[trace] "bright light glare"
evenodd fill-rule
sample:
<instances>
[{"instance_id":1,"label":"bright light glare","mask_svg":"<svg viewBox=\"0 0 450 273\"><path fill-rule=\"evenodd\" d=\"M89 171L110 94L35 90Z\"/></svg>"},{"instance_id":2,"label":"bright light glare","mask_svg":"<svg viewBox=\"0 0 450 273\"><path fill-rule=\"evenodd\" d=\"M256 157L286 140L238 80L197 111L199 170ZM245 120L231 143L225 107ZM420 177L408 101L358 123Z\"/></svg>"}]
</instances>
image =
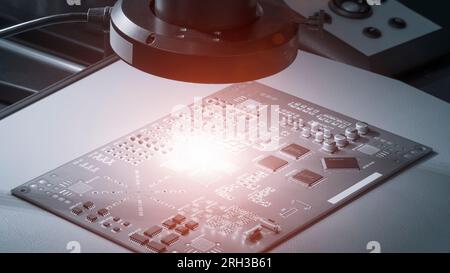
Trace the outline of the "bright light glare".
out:
<instances>
[{"instance_id":1,"label":"bright light glare","mask_svg":"<svg viewBox=\"0 0 450 273\"><path fill-rule=\"evenodd\" d=\"M175 142L173 150L169 156L170 156L169 160L164 165L178 172L187 172L192 175L205 174L209 174L219 172L231 173L234 169L233 164L231 164L231 155L226 150L220 142L213 137L206 134L199 134L197 135L193 135L178 137Z\"/></svg>"}]
</instances>

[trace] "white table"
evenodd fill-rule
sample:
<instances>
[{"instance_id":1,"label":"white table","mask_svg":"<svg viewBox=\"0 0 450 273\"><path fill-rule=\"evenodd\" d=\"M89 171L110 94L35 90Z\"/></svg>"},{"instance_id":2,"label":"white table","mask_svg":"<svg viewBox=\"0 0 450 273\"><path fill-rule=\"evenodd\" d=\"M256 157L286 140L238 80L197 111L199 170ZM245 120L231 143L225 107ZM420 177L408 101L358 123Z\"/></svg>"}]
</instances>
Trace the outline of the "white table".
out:
<instances>
[{"instance_id":1,"label":"white table","mask_svg":"<svg viewBox=\"0 0 450 273\"><path fill-rule=\"evenodd\" d=\"M366 245L369 241L379 241L382 251L450 251L450 105L402 83L390 79L306 53L301 53L296 62L280 74L261 80L264 83L310 101L367 122L432 147L438 153L396 176L278 247L273 251L292 252L367 252ZM194 96L205 96L220 89L224 85L208 85L190 84L163 79L145 74L119 61L72 85L0 121L0 252L66 252L66 244L70 241L79 241L84 252L117 252L126 250L92 233L10 195L11 189L168 113L174 105L191 103Z\"/></svg>"}]
</instances>

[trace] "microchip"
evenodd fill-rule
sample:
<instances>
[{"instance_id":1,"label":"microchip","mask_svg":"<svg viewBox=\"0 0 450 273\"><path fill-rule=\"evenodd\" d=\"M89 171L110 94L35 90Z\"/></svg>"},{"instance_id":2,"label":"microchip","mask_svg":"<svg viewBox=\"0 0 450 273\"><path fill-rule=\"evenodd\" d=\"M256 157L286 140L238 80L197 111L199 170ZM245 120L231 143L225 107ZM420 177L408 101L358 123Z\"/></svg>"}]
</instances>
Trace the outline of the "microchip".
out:
<instances>
[{"instance_id":1,"label":"microchip","mask_svg":"<svg viewBox=\"0 0 450 273\"><path fill-rule=\"evenodd\" d=\"M109 211L105 208L103 208L99 210L98 211L97 213L101 216L103 217L109 214Z\"/></svg>"},{"instance_id":2,"label":"microchip","mask_svg":"<svg viewBox=\"0 0 450 273\"><path fill-rule=\"evenodd\" d=\"M114 226L113 231L117 233L121 231L121 228L117 227L115 227Z\"/></svg>"},{"instance_id":3,"label":"microchip","mask_svg":"<svg viewBox=\"0 0 450 273\"><path fill-rule=\"evenodd\" d=\"M132 223L125 221L127 222L123 222L122 225L126 227L130 226L131 224Z\"/></svg>"},{"instance_id":4,"label":"microchip","mask_svg":"<svg viewBox=\"0 0 450 273\"><path fill-rule=\"evenodd\" d=\"M284 160L277 157L271 155L259 161L258 164L265 168L270 170L273 172L275 172L281 168L288 164L288 162Z\"/></svg>"},{"instance_id":5,"label":"microchip","mask_svg":"<svg viewBox=\"0 0 450 273\"><path fill-rule=\"evenodd\" d=\"M186 222L185 226L191 230L192 230L196 229L199 225L196 221L190 220L187 222Z\"/></svg>"},{"instance_id":6,"label":"microchip","mask_svg":"<svg viewBox=\"0 0 450 273\"><path fill-rule=\"evenodd\" d=\"M292 144L282 149L281 151L286 154L293 157L293 158L298 159L302 157L303 155L307 154L310 150L302 146L296 144Z\"/></svg>"},{"instance_id":7,"label":"microchip","mask_svg":"<svg viewBox=\"0 0 450 273\"><path fill-rule=\"evenodd\" d=\"M164 238L160 241L164 244L168 246L169 246L174 243L179 239L179 236L175 234L171 233L173 234L170 234L164 237Z\"/></svg>"},{"instance_id":8,"label":"microchip","mask_svg":"<svg viewBox=\"0 0 450 273\"><path fill-rule=\"evenodd\" d=\"M174 230L177 232L182 235L187 235L189 232L189 228L188 228L184 226L179 226Z\"/></svg>"},{"instance_id":9,"label":"microchip","mask_svg":"<svg viewBox=\"0 0 450 273\"><path fill-rule=\"evenodd\" d=\"M90 201L88 201L84 203L83 206L84 207L87 209L90 209L94 207L94 203Z\"/></svg>"},{"instance_id":10,"label":"microchip","mask_svg":"<svg viewBox=\"0 0 450 273\"><path fill-rule=\"evenodd\" d=\"M94 222L98 219L96 215L91 214L87 216L86 219L90 222Z\"/></svg>"},{"instance_id":11,"label":"microchip","mask_svg":"<svg viewBox=\"0 0 450 273\"><path fill-rule=\"evenodd\" d=\"M359 165L357 159L353 157L334 157L332 158L323 158L322 161L323 165L325 169L359 169Z\"/></svg>"},{"instance_id":12,"label":"microchip","mask_svg":"<svg viewBox=\"0 0 450 273\"><path fill-rule=\"evenodd\" d=\"M172 218L173 221L178 224L182 223L186 218L185 216L178 214Z\"/></svg>"},{"instance_id":13,"label":"microchip","mask_svg":"<svg viewBox=\"0 0 450 273\"><path fill-rule=\"evenodd\" d=\"M135 233L129 236L130 240L141 245L144 245L148 243L149 241L149 239L143 235L142 235L138 233Z\"/></svg>"},{"instance_id":14,"label":"microchip","mask_svg":"<svg viewBox=\"0 0 450 273\"><path fill-rule=\"evenodd\" d=\"M151 242L147 243L147 247L151 250L157 253L160 253L165 251L166 249L167 248L163 245L159 243L154 241L149 241Z\"/></svg>"},{"instance_id":15,"label":"microchip","mask_svg":"<svg viewBox=\"0 0 450 273\"><path fill-rule=\"evenodd\" d=\"M117 222L121 220L121 218L119 217L114 217L113 220L115 222Z\"/></svg>"},{"instance_id":16,"label":"microchip","mask_svg":"<svg viewBox=\"0 0 450 273\"><path fill-rule=\"evenodd\" d=\"M159 226L155 226L157 225L154 226L149 228L144 232L144 236L145 235L149 237L153 237L160 233L162 230L163 229Z\"/></svg>"},{"instance_id":17,"label":"microchip","mask_svg":"<svg viewBox=\"0 0 450 273\"><path fill-rule=\"evenodd\" d=\"M78 207L76 207L72 209L72 213L76 214L74 215L78 215L82 214L83 211L82 208Z\"/></svg>"},{"instance_id":18,"label":"microchip","mask_svg":"<svg viewBox=\"0 0 450 273\"><path fill-rule=\"evenodd\" d=\"M314 172L304 169L306 170L303 170L294 175L292 178L297 181L305 184L309 187L311 186L322 179L324 177Z\"/></svg>"},{"instance_id":19,"label":"microchip","mask_svg":"<svg viewBox=\"0 0 450 273\"><path fill-rule=\"evenodd\" d=\"M109 222L104 222L103 225L105 227L110 227L111 225L111 223Z\"/></svg>"},{"instance_id":20,"label":"microchip","mask_svg":"<svg viewBox=\"0 0 450 273\"><path fill-rule=\"evenodd\" d=\"M172 229L176 227L176 223L173 220L169 219L162 223L163 226L169 229Z\"/></svg>"}]
</instances>

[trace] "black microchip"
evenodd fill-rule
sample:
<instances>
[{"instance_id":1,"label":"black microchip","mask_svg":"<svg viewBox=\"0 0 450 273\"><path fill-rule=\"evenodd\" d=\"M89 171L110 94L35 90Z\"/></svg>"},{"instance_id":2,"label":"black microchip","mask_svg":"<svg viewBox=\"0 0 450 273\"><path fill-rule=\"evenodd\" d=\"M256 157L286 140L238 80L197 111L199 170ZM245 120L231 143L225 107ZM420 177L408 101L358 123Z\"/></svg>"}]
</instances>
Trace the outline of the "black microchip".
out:
<instances>
[{"instance_id":1,"label":"black microchip","mask_svg":"<svg viewBox=\"0 0 450 273\"><path fill-rule=\"evenodd\" d=\"M186 222L185 226L191 230L192 230L196 229L199 225L196 221L190 220L187 222Z\"/></svg>"},{"instance_id":2,"label":"black microchip","mask_svg":"<svg viewBox=\"0 0 450 273\"><path fill-rule=\"evenodd\" d=\"M167 248L163 245L159 243L154 241L149 241L151 242L147 243L147 247L151 250L158 253L164 252L166 249Z\"/></svg>"},{"instance_id":3,"label":"black microchip","mask_svg":"<svg viewBox=\"0 0 450 273\"><path fill-rule=\"evenodd\" d=\"M79 207L76 207L72 209L72 211L75 215L79 215L82 214L83 210Z\"/></svg>"},{"instance_id":4,"label":"black microchip","mask_svg":"<svg viewBox=\"0 0 450 273\"><path fill-rule=\"evenodd\" d=\"M130 226L131 224L132 223L125 221L127 222L123 222L122 225L126 227Z\"/></svg>"},{"instance_id":5,"label":"black microchip","mask_svg":"<svg viewBox=\"0 0 450 273\"><path fill-rule=\"evenodd\" d=\"M105 227L110 227L111 225L111 223L109 222L104 222L103 225Z\"/></svg>"},{"instance_id":6,"label":"black microchip","mask_svg":"<svg viewBox=\"0 0 450 273\"><path fill-rule=\"evenodd\" d=\"M88 201L84 203L83 206L84 207L87 209L90 209L94 207L94 203L90 201Z\"/></svg>"},{"instance_id":7,"label":"black microchip","mask_svg":"<svg viewBox=\"0 0 450 273\"><path fill-rule=\"evenodd\" d=\"M185 216L178 214L172 218L173 221L178 224L182 223L186 218Z\"/></svg>"},{"instance_id":8,"label":"black microchip","mask_svg":"<svg viewBox=\"0 0 450 273\"><path fill-rule=\"evenodd\" d=\"M113 221L117 222L121 220L121 218L119 217L115 217L114 216Z\"/></svg>"},{"instance_id":9,"label":"black microchip","mask_svg":"<svg viewBox=\"0 0 450 273\"><path fill-rule=\"evenodd\" d=\"M149 239L143 235L142 235L138 233L135 233L129 236L130 240L141 245L144 245L148 243L149 241Z\"/></svg>"},{"instance_id":10,"label":"black microchip","mask_svg":"<svg viewBox=\"0 0 450 273\"><path fill-rule=\"evenodd\" d=\"M169 229L172 229L176 227L176 223L173 220L169 219L162 223L163 226Z\"/></svg>"},{"instance_id":11,"label":"black microchip","mask_svg":"<svg viewBox=\"0 0 450 273\"><path fill-rule=\"evenodd\" d=\"M157 225L154 226L149 228L144 232L144 235L151 237L153 237L160 233L162 230L163 229L159 226L155 226Z\"/></svg>"},{"instance_id":12,"label":"black microchip","mask_svg":"<svg viewBox=\"0 0 450 273\"><path fill-rule=\"evenodd\" d=\"M292 144L282 149L281 151L286 154L293 157L293 158L298 159L309 152L310 150L302 146L296 144Z\"/></svg>"},{"instance_id":13,"label":"black microchip","mask_svg":"<svg viewBox=\"0 0 450 273\"><path fill-rule=\"evenodd\" d=\"M306 169L299 172L292 177L295 180L305 184L309 187L313 185L315 183L319 181L324 177L312 171Z\"/></svg>"},{"instance_id":14,"label":"black microchip","mask_svg":"<svg viewBox=\"0 0 450 273\"><path fill-rule=\"evenodd\" d=\"M99 215L104 217L105 216L109 214L109 211L105 208L101 208L103 209L98 210L98 212L97 212Z\"/></svg>"},{"instance_id":15,"label":"black microchip","mask_svg":"<svg viewBox=\"0 0 450 273\"><path fill-rule=\"evenodd\" d=\"M359 169L359 165L357 159L353 157L331 157L327 158L323 158L322 162L325 169Z\"/></svg>"},{"instance_id":16,"label":"black microchip","mask_svg":"<svg viewBox=\"0 0 450 273\"><path fill-rule=\"evenodd\" d=\"M189 228L188 228L185 226L179 226L174 230L177 232L182 235L187 235L189 232Z\"/></svg>"},{"instance_id":17,"label":"black microchip","mask_svg":"<svg viewBox=\"0 0 450 273\"><path fill-rule=\"evenodd\" d=\"M272 171L273 172L275 172L281 168L288 164L288 162L287 161L277 157L271 155L259 161L258 164Z\"/></svg>"},{"instance_id":18,"label":"black microchip","mask_svg":"<svg viewBox=\"0 0 450 273\"><path fill-rule=\"evenodd\" d=\"M86 218L88 221L93 222L94 222L98 219L96 215L91 214L90 216L89 214Z\"/></svg>"},{"instance_id":19,"label":"black microchip","mask_svg":"<svg viewBox=\"0 0 450 273\"><path fill-rule=\"evenodd\" d=\"M169 246L175 242L179 239L179 236L175 234L171 233L173 234L170 234L164 237L164 238L160 241L164 244Z\"/></svg>"}]
</instances>

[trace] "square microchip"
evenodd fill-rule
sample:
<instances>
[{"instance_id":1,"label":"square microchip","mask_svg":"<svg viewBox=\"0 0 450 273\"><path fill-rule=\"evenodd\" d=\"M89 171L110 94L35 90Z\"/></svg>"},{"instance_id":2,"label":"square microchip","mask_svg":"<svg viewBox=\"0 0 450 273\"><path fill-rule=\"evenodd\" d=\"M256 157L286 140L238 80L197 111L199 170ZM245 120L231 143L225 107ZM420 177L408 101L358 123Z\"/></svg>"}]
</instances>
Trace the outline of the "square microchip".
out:
<instances>
[{"instance_id":1,"label":"square microchip","mask_svg":"<svg viewBox=\"0 0 450 273\"><path fill-rule=\"evenodd\" d=\"M359 169L359 165L357 159L353 157L336 157L330 158L332 157L328 158L323 158L322 161L323 165L325 169Z\"/></svg>"},{"instance_id":2,"label":"square microchip","mask_svg":"<svg viewBox=\"0 0 450 273\"><path fill-rule=\"evenodd\" d=\"M306 169L304 170L303 170L294 175L292 178L297 181L305 184L309 187L310 187L314 184L319 181L324 177L312 171Z\"/></svg>"},{"instance_id":3,"label":"square microchip","mask_svg":"<svg viewBox=\"0 0 450 273\"><path fill-rule=\"evenodd\" d=\"M172 222L173 221L178 224L182 223L186 218L186 217L180 214L178 214L172 218Z\"/></svg>"},{"instance_id":4,"label":"square microchip","mask_svg":"<svg viewBox=\"0 0 450 273\"><path fill-rule=\"evenodd\" d=\"M291 144L281 150L284 153L296 159L296 160L300 158L304 155L308 153L310 150L302 146L295 144Z\"/></svg>"},{"instance_id":5,"label":"square microchip","mask_svg":"<svg viewBox=\"0 0 450 273\"><path fill-rule=\"evenodd\" d=\"M271 155L259 161L258 164L263 167L272 171L273 172L275 172L288 164L288 161L282 159Z\"/></svg>"}]
</instances>

